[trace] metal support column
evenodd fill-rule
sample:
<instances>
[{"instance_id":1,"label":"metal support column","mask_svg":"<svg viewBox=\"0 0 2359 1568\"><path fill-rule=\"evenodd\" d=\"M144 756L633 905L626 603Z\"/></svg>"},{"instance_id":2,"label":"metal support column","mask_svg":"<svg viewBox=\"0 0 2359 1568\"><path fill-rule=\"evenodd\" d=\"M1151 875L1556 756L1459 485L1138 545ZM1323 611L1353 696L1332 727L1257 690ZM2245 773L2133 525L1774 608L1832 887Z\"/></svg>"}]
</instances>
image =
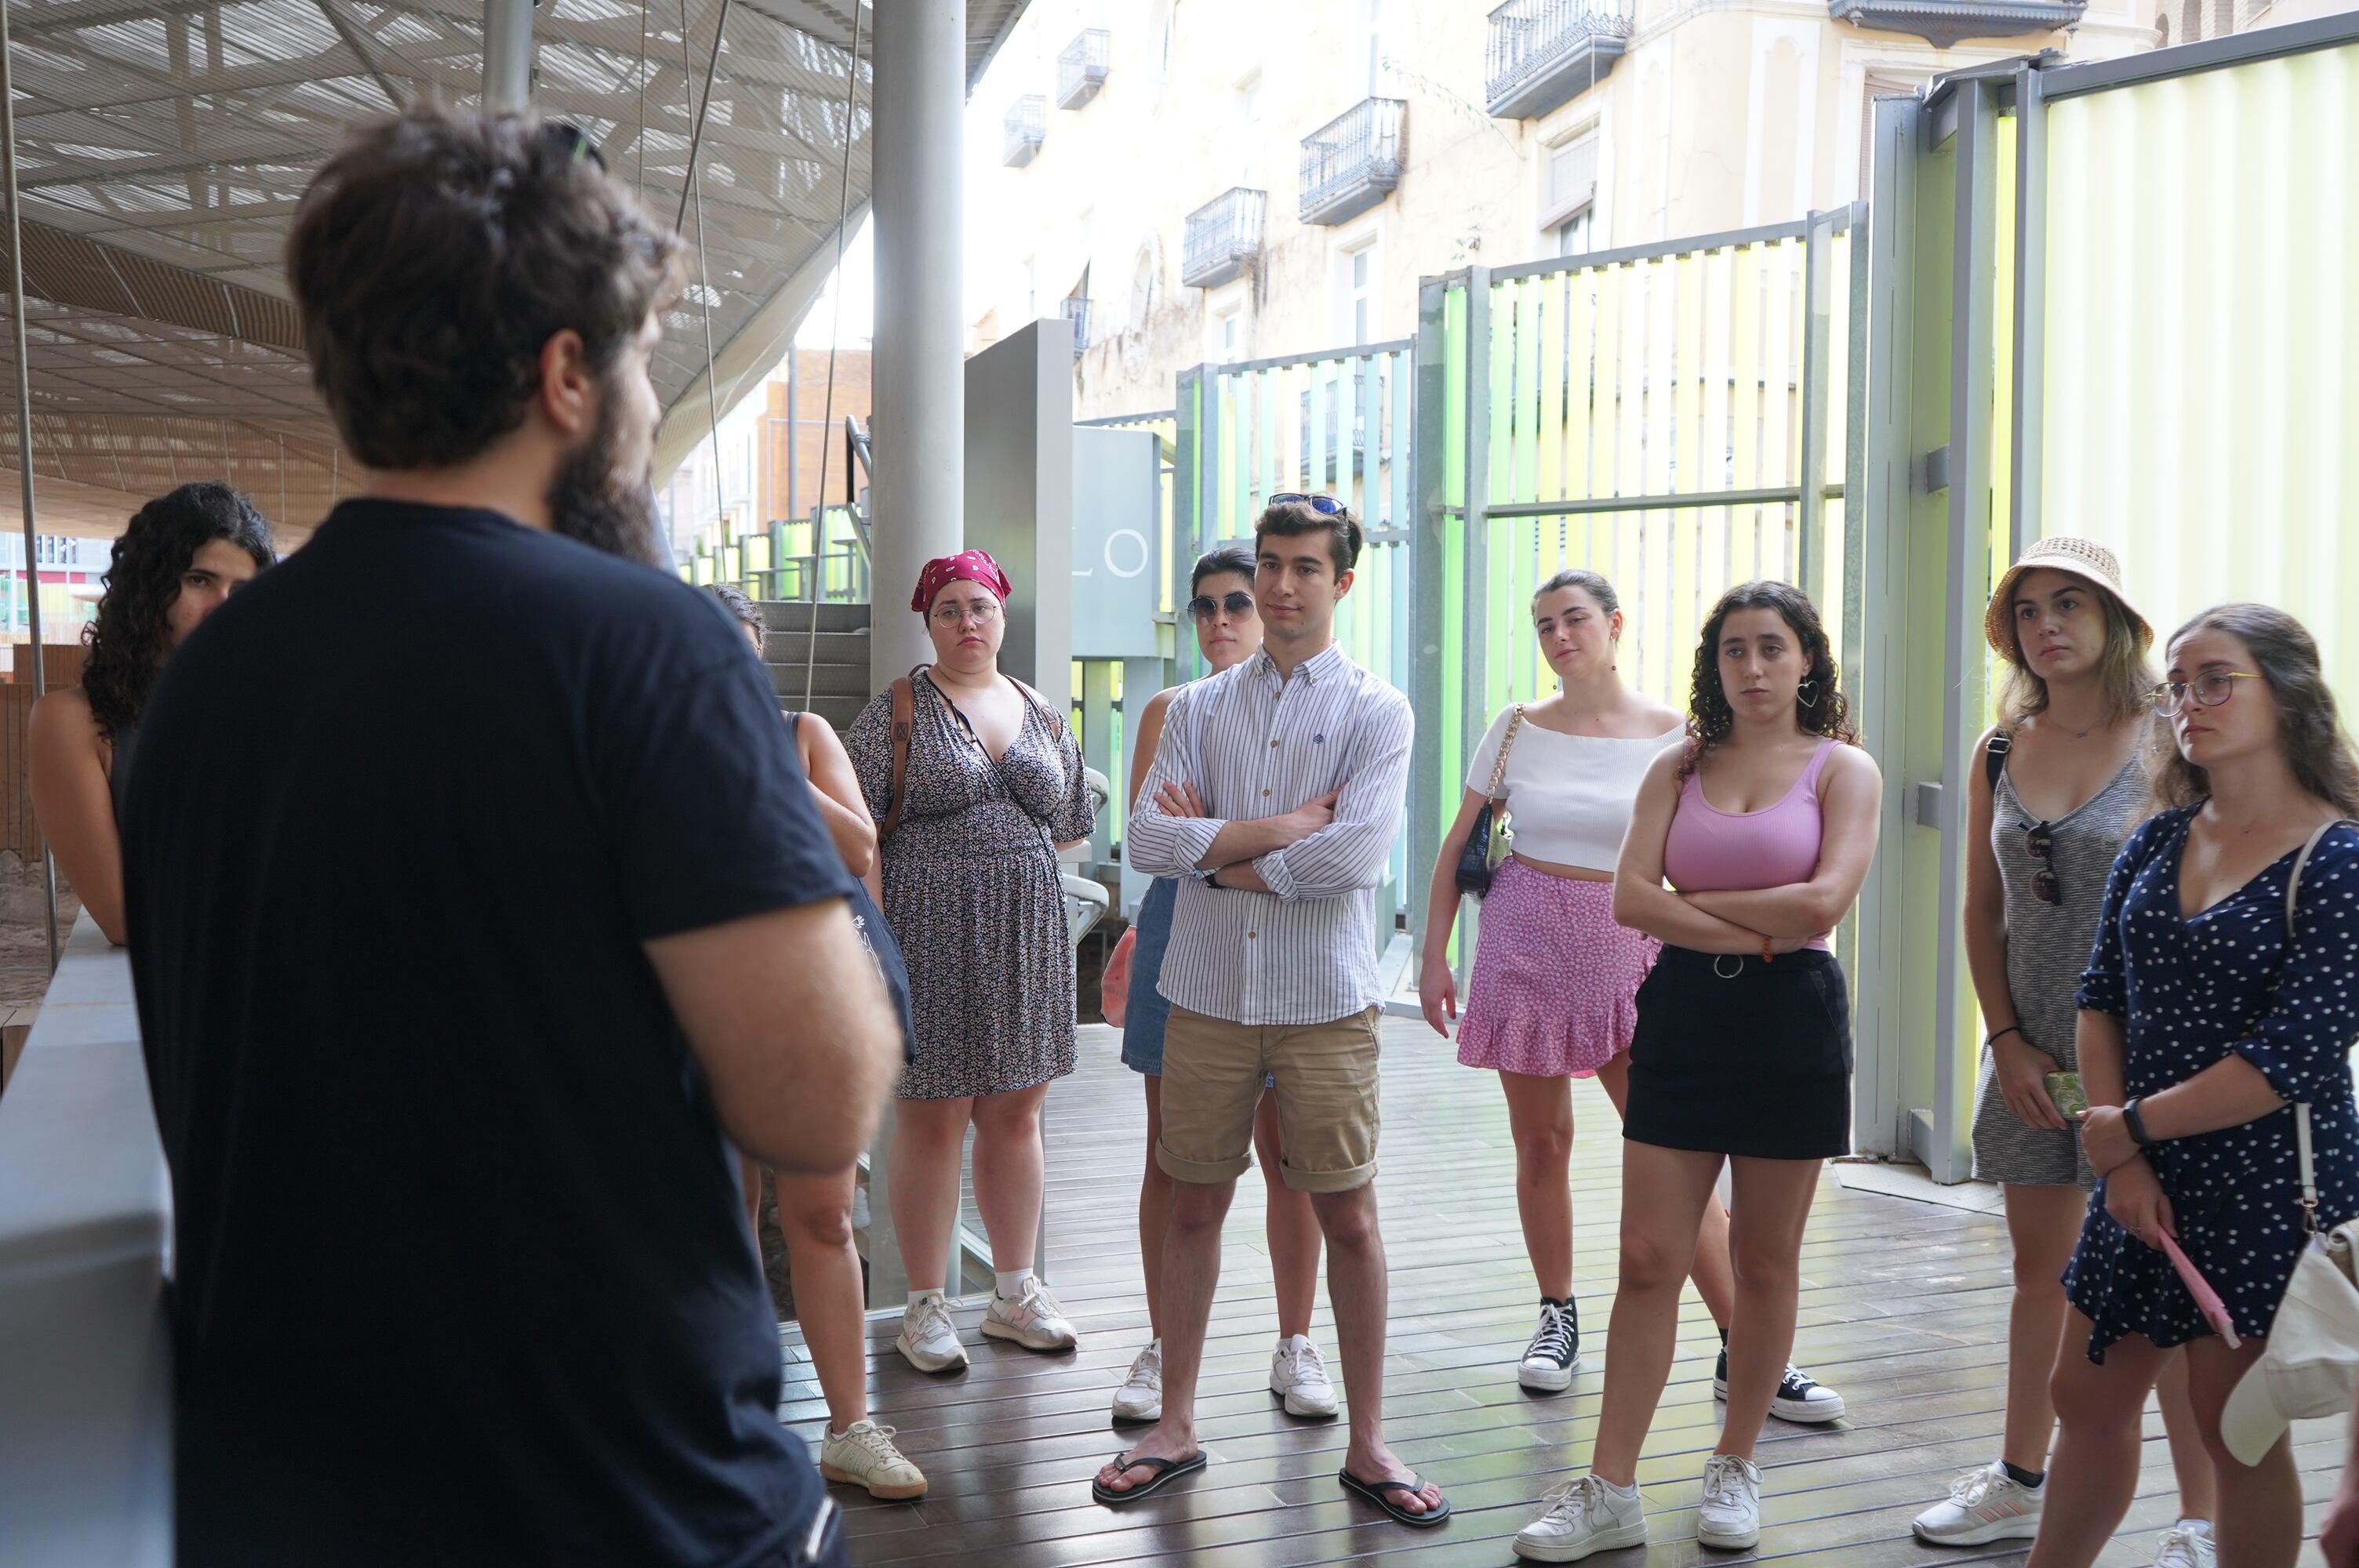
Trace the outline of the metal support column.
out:
<instances>
[{"instance_id":1,"label":"metal support column","mask_svg":"<svg viewBox=\"0 0 2359 1568\"><path fill-rule=\"evenodd\" d=\"M1410 512L1410 697L1416 722L1408 799L1409 880L1408 916L1413 953L1421 958L1426 935L1427 899L1418 891L1418 878L1429 873L1438 853L1448 782L1442 778L1446 624L1445 601L1451 534L1443 450L1447 429L1447 283L1438 278L1421 283L1414 356L1414 493Z\"/></svg>"},{"instance_id":2,"label":"metal support column","mask_svg":"<svg viewBox=\"0 0 2359 1568\"><path fill-rule=\"evenodd\" d=\"M1463 521L1461 625L1464 628L1462 669L1460 756L1473 756L1489 725L1487 671L1489 584L1491 360L1494 351L1489 323L1492 287L1489 267L1475 265L1466 271L1462 474ZM1479 935L1481 902L1462 899L1456 980L1463 996ZM1445 787L1438 826L1454 816L1455 795Z\"/></svg>"},{"instance_id":3,"label":"metal support column","mask_svg":"<svg viewBox=\"0 0 2359 1568\"><path fill-rule=\"evenodd\" d=\"M966 7L962 0L898 0L875 8L873 159L876 316L873 397L877 437L874 494L872 679L878 688L930 655L920 622L899 609L924 560L961 549L964 534L964 401L962 252Z\"/></svg>"},{"instance_id":4,"label":"metal support column","mask_svg":"<svg viewBox=\"0 0 2359 1568\"><path fill-rule=\"evenodd\" d=\"M878 689L931 655L920 620L902 608L925 560L961 549L964 535L964 362L962 313L962 186L966 18L964 0L897 0L875 8L872 171L876 315L872 391L875 458L871 479L872 685ZM888 1177L895 1117L888 1104L870 1160L869 1301L873 1309L904 1301L908 1283L892 1217ZM954 1227L945 1289L954 1296L962 1290L963 1249Z\"/></svg>"},{"instance_id":5,"label":"metal support column","mask_svg":"<svg viewBox=\"0 0 2359 1568\"><path fill-rule=\"evenodd\" d=\"M2012 427L2010 446L2010 556L2019 556L2027 544L2042 535L2041 491L2044 385L2047 178L2045 75L2035 61L2026 61L2015 80L2016 157L2014 289L2016 316L2012 343Z\"/></svg>"},{"instance_id":6,"label":"metal support column","mask_svg":"<svg viewBox=\"0 0 2359 1568\"><path fill-rule=\"evenodd\" d=\"M527 108L530 94L532 62L531 19L536 0L484 0L483 105L487 111L516 112Z\"/></svg>"},{"instance_id":7,"label":"metal support column","mask_svg":"<svg viewBox=\"0 0 2359 1568\"><path fill-rule=\"evenodd\" d=\"M45 689L29 403L29 379L10 45L5 5L0 5L0 170L5 170L17 441L32 696L37 701ZM59 959L55 868L43 836L43 880L49 969L54 973Z\"/></svg>"},{"instance_id":8,"label":"metal support column","mask_svg":"<svg viewBox=\"0 0 2359 1568\"><path fill-rule=\"evenodd\" d=\"M1825 521L1827 492L1826 455L1831 403L1831 308L1836 212L1812 211L1806 218L1803 304L1802 389L1800 411L1797 583L1816 605L1825 604ZM1853 251L1855 261L1862 252L1855 241Z\"/></svg>"}]
</instances>

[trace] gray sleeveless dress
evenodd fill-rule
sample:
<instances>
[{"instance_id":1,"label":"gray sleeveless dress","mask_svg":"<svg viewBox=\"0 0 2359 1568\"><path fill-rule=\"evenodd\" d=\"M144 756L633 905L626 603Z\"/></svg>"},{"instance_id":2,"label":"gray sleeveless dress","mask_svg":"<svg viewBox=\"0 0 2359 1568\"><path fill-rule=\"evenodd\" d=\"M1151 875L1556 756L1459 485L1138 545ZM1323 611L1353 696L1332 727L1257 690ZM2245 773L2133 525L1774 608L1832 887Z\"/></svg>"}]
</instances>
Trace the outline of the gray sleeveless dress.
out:
<instances>
[{"instance_id":1,"label":"gray sleeveless dress","mask_svg":"<svg viewBox=\"0 0 2359 1568\"><path fill-rule=\"evenodd\" d=\"M2067 815L2048 824L2062 903L2043 903L2032 889L2041 863L2028 852L2028 829L2039 821L2017 799L2009 774L2002 771L1995 794L1991 840L2004 888L2008 984L2023 1033L2066 1071L2077 1071L2075 994L2098 927L2108 871L2132 831L2145 816L2149 787L2142 756L2135 755L2102 791ZM2059 1131L2030 1127L2009 1111L1997 1084L1992 1050L1983 1051L1972 1133L1976 1177L2006 1184L2093 1186L2077 1128Z\"/></svg>"}]
</instances>

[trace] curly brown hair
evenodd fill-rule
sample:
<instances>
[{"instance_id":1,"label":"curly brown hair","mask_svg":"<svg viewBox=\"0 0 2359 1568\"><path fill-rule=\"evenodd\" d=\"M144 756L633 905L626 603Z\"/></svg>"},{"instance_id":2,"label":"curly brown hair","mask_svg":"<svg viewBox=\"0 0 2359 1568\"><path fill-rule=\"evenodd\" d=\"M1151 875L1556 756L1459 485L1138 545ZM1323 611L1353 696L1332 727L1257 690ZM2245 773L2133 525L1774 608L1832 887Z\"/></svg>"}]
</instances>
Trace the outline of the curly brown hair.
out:
<instances>
[{"instance_id":1,"label":"curly brown hair","mask_svg":"<svg viewBox=\"0 0 2359 1568\"><path fill-rule=\"evenodd\" d=\"M259 571L276 559L266 522L245 496L223 482L198 481L185 484L144 504L114 543L94 620L82 633L87 653L80 683L101 733L113 744L136 725L171 644L168 616L197 552L211 541L224 540L245 551Z\"/></svg>"},{"instance_id":2,"label":"curly brown hair","mask_svg":"<svg viewBox=\"0 0 2359 1568\"><path fill-rule=\"evenodd\" d=\"M2279 713L2279 743L2297 783L2307 793L2331 804L2345 817L2359 818L2359 762L2351 738L2342 725L2333 692L2325 678L2316 641L2298 620L2275 607L2245 602L2217 605L2192 617L2166 641L2170 649L2199 630L2218 630L2244 642ZM2199 804L2212 795L2207 771L2190 762L2179 751L2171 725L2159 725L2150 768L2156 809L2169 809Z\"/></svg>"},{"instance_id":3,"label":"curly brown hair","mask_svg":"<svg viewBox=\"0 0 2359 1568\"><path fill-rule=\"evenodd\" d=\"M570 329L581 334L588 364L602 375L679 287L679 240L646 213L620 181L610 178L578 129L527 114L480 114L426 104L361 127L315 177L301 201L288 248L289 279L301 312L313 379L347 446L364 464L382 470L448 467L472 458L521 424L538 381L538 356L550 337Z\"/></svg>"},{"instance_id":4,"label":"curly brown hair","mask_svg":"<svg viewBox=\"0 0 2359 1568\"><path fill-rule=\"evenodd\" d=\"M1809 597L1792 584L1763 579L1732 588L1717 601L1701 632L1691 675L1687 746L1678 774L1682 781L1695 771L1703 754L1724 741L1733 729L1734 712L1723 691L1718 667L1718 648L1724 624L1730 614L1747 610L1768 610L1778 615L1793 632L1808 661L1808 669L1797 694L1795 719L1799 730L1856 745L1857 738L1821 620Z\"/></svg>"}]
</instances>

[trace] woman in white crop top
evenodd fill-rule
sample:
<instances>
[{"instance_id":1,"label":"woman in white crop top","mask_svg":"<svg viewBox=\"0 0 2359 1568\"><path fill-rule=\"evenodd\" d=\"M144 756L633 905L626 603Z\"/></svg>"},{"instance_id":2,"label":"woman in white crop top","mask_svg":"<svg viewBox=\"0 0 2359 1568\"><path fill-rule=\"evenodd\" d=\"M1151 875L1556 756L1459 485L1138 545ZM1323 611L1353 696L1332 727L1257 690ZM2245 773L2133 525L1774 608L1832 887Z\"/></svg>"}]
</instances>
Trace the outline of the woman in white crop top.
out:
<instances>
[{"instance_id":1,"label":"woman in white crop top","mask_svg":"<svg viewBox=\"0 0 2359 1568\"><path fill-rule=\"evenodd\" d=\"M1499 1072L1516 1153L1518 1209L1541 1300L1539 1325L1517 1369L1523 1387L1549 1392L1568 1389L1579 1363L1578 1317L1572 1298L1573 1227L1569 1175L1573 1124L1570 1078L1598 1076L1619 1112L1626 1099L1626 1054L1636 1022L1636 996L1660 945L1612 919L1612 878L1642 778L1659 752L1681 741L1681 715L1623 686L1614 658L1624 621L1613 586L1598 573L1568 568L1543 583L1531 602L1537 641L1560 681L1558 694L1501 711L1471 760L1461 810L1441 841L1430 889L1419 994L1426 1019L1446 1039L1458 1005L1447 943L1461 903L1454 873L1510 728L1515 732L1497 786L1512 821L1515 854L1498 868L1481 909L1480 929L1458 1042L1462 1064ZM1693 1269L1696 1285L1724 1336L1734 1295L1724 1212L1708 1205ZM1798 1400L1791 1408L1804 1419L1833 1419L1842 1406L1829 1392L1824 1418Z\"/></svg>"}]
</instances>

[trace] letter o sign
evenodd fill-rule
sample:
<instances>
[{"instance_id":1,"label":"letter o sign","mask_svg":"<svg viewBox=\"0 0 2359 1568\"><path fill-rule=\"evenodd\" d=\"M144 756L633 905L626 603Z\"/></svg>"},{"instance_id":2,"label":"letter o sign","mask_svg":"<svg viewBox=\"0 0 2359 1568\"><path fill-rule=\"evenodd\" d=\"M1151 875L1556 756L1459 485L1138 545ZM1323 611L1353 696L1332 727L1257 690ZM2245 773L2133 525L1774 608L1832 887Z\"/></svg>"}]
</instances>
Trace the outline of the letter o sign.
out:
<instances>
[{"instance_id":1,"label":"letter o sign","mask_svg":"<svg viewBox=\"0 0 2359 1568\"><path fill-rule=\"evenodd\" d=\"M1108 570L1118 578L1128 579L1139 576L1147 569L1150 557L1150 551L1147 541L1137 530L1120 527L1108 535L1103 550L1103 558ZM1135 564L1125 567L1118 557L1117 546L1126 539L1130 548L1120 553L1126 555L1135 554Z\"/></svg>"}]
</instances>

